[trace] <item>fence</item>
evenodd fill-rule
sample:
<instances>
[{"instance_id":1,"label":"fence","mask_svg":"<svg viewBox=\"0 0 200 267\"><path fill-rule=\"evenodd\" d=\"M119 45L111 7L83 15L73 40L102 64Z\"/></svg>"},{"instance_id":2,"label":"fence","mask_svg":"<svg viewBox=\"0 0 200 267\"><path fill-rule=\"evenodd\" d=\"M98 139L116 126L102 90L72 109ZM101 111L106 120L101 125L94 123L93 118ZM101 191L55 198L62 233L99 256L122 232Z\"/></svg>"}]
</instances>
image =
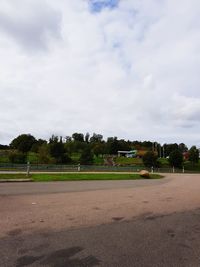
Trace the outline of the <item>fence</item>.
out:
<instances>
[{"instance_id":1,"label":"fence","mask_svg":"<svg viewBox=\"0 0 200 267\"><path fill-rule=\"evenodd\" d=\"M109 166L97 165L99 166L93 165L67 165L45 164L30 164L32 165L24 164L19 164L1 163L0 166L0 171L13 171L26 172L28 168L32 172L86 172L138 172L144 169L148 170L149 172L160 173L200 173L200 172L196 171L191 171L183 169L165 168L147 168L141 165L127 166Z\"/></svg>"}]
</instances>

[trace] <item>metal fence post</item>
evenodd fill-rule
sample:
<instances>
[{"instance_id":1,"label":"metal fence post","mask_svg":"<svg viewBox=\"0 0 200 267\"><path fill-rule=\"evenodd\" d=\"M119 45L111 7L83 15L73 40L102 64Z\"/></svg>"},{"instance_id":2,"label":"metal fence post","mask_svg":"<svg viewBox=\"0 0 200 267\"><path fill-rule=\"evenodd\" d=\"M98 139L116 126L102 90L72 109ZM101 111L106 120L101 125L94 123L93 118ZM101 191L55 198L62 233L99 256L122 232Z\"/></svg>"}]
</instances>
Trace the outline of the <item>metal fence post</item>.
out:
<instances>
[{"instance_id":1,"label":"metal fence post","mask_svg":"<svg viewBox=\"0 0 200 267\"><path fill-rule=\"evenodd\" d=\"M152 165L151 169L151 173L154 173L154 169Z\"/></svg>"},{"instance_id":2,"label":"metal fence post","mask_svg":"<svg viewBox=\"0 0 200 267\"><path fill-rule=\"evenodd\" d=\"M80 164L78 164L78 172L80 172Z\"/></svg>"},{"instance_id":3,"label":"metal fence post","mask_svg":"<svg viewBox=\"0 0 200 267\"><path fill-rule=\"evenodd\" d=\"M29 177L30 171L30 162L27 162L27 171L26 176Z\"/></svg>"}]
</instances>

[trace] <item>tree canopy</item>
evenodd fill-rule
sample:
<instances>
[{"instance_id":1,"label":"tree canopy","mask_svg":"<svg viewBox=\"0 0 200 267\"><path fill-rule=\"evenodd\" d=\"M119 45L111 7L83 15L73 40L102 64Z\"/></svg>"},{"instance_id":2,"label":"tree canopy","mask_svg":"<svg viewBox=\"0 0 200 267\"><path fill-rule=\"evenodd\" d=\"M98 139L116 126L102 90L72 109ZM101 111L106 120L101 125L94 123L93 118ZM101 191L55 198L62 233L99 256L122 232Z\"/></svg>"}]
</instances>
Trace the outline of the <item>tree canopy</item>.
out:
<instances>
[{"instance_id":1,"label":"tree canopy","mask_svg":"<svg viewBox=\"0 0 200 267\"><path fill-rule=\"evenodd\" d=\"M14 148L24 153L25 153L31 150L32 147L35 142L36 144L36 140L35 137L30 134L22 134L20 135L11 141L13 142L10 143L10 147L13 148Z\"/></svg>"}]
</instances>

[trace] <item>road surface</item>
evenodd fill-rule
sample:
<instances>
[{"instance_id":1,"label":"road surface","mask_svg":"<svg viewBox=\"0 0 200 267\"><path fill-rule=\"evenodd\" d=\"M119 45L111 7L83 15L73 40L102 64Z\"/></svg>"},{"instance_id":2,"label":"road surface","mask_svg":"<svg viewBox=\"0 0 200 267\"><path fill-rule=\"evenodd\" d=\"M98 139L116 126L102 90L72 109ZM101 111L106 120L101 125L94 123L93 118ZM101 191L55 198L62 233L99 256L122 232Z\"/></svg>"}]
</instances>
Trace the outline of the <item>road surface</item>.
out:
<instances>
[{"instance_id":1,"label":"road surface","mask_svg":"<svg viewBox=\"0 0 200 267\"><path fill-rule=\"evenodd\" d=\"M0 184L0 266L10 267L17 266L48 266L57 267L100 266L117 267L142 266L146 267L159 266L171 266L200 267L200 175L168 175L164 180L124 181L85 182L48 183L48 185L38 183L21 185L21 189L14 184ZM30 185L37 185L31 190ZM42 187L46 187L44 191L40 191ZM65 185L69 187L63 189Z\"/></svg>"},{"instance_id":2,"label":"road surface","mask_svg":"<svg viewBox=\"0 0 200 267\"><path fill-rule=\"evenodd\" d=\"M0 195L14 195L37 194L44 194L61 193L76 192L80 192L98 190L116 189L137 187L146 186L153 186L166 183L171 178L165 178L167 179L147 180L132 180L122 180L110 181L112 180L102 181L97 180L95 181L72 181L50 182L26 182L28 183L22 182L23 183L18 182L6 183L0 184Z\"/></svg>"}]
</instances>

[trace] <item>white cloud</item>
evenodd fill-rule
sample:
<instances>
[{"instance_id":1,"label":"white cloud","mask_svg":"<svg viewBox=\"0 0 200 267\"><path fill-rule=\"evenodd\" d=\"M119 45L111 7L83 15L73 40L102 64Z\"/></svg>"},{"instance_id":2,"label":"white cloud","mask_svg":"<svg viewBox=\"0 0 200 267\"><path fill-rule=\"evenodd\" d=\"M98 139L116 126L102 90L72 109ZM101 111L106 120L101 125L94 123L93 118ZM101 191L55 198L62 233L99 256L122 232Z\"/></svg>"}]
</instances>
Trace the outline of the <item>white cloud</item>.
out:
<instances>
[{"instance_id":1,"label":"white cloud","mask_svg":"<svg viewBox=\"0 0 200 267\"><path fill-rule=\"evenodd\" d=\"M53 133L67 135L76 131L85 132L99 132L106 136L115 135L131 139L150 139L162 142L182 141L188 144L200 144L199 130L200 79L198 72L200 65L199 51L200 39L198 14L200 10L200 3L196 0L176 2L171 0L138 0L134 1L128 0L120 1L117 7L112 9L103 9L99 12L92 13L86 0L65 1L61 0L56 1L34 0L25 1L1 0L0 8L0 47L0 143L8 142L19 133L27 132L32 133L38 137L48 137Z\"/></svg>"}]
</instances>

